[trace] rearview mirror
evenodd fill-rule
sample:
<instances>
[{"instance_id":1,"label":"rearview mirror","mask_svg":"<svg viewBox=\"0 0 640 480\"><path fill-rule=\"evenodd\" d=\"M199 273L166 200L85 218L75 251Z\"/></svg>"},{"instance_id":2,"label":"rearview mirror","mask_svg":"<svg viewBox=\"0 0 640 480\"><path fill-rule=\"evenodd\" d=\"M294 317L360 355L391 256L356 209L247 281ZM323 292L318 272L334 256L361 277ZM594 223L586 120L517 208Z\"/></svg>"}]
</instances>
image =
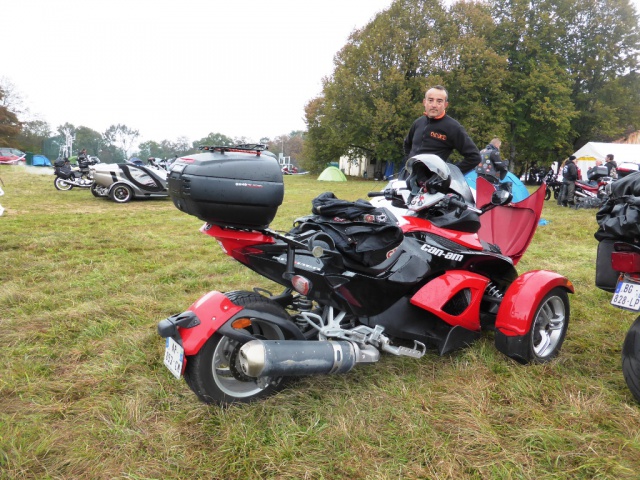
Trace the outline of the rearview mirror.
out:
<instances>
[{"instance_id":1,"label":"rearview mirror","mask_svg":"<svg viewBox=\"0 0 640 480\"><path fill-rule=\"evenodd\" d=\"M507 190L497 189L499 190L494 191L491 198L491 204L496 206L500 206L510 203L513 197L512 193Z\"/></svg>"}]
</instances>

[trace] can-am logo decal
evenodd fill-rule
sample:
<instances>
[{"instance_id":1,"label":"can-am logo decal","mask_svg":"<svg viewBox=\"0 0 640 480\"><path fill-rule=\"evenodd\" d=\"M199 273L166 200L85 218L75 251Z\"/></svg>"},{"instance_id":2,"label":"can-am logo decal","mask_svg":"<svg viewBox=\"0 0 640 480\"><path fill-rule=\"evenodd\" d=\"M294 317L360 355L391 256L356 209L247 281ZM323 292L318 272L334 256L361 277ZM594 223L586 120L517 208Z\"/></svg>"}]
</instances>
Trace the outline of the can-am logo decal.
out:
<instances>
[{"instance_id":1,"label":"can-am logo decal","mask_svg":"<svg viewBox=\"0 0 640 480\"><path fill-rule=\"evenodd\" d=\"M446 259L457 261L462 261L464 257L460 254L451 252L446 252L439 248L429 245L424 244L421 248L421 250L438 257L442 257Z\"/></svg>"},{"instance_id":2,"label":"can-am logo decal","mask_svg":"<svg viewBox=\"0 0 640 480\"><path fill-rule=\"evenodd\" d=\"M241 182L237 182L236 181L235 186L251 188L263 188L264 186L259 184L245 183Z\"/></svg>"}]
</instances>

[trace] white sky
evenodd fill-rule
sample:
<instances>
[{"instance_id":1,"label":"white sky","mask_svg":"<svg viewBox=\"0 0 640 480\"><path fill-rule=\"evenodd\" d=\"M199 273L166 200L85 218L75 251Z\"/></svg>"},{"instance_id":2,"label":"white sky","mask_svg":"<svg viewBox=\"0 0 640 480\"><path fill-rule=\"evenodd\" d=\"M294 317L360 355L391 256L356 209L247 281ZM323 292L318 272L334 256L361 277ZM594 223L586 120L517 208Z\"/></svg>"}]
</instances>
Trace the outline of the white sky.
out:
<instances>
[{"instance_id":1,"label":"white sky","mask_svg":"<svg viewBox=\"0 0 640 480\"><path fill-rule=\"evenodd\" d=\"M183 135L194 141L214 132L255 141L305 129L304 105L321 92L321 79L333 73L333 56L345 45L351 31L365 25L379 12L389 7L393 0L6 0L2 7L5 29L14 29L4 33L5 45L0 52L0 77L6 77L13 83L32 114L49 123L53 129L66 122L104 132L110 125L120 123L140 131L141 140L174 140ZM637 8L640 0L633 0Z\"/></svg>"},{"instance_id":2,"label":"white sky","mask_svg":"<svg viewBox=\"0 0 640 480\"><path fill-rule=\"evenodd\" d=\"M108 0L14 0L5 2L2 8L5 27L14 29L14 40L0 52L0 75L12 82L32 114L49 123L53 129L66 122L104 132L110 125L120 123L139 131L143 140L175 140L182 135L194 141L213 132L254 141L306 129L303 106L322 91L321 79L333 73L333 57L346 43L350 32L366 25L376 14L390 6L393 0Z\"/></svg>"}]
</instances>

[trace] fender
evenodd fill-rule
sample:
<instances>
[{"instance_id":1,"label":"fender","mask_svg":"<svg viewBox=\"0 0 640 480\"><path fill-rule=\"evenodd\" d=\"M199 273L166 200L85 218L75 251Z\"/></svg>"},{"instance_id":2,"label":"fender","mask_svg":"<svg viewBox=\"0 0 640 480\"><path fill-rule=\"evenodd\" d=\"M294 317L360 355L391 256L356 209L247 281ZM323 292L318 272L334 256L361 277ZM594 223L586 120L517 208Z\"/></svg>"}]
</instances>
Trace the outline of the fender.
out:
<instances>
[{"instance_id":1,"label":"fender","mask_svg":"<svg viewBox=\"0 0 640 480\"><path fill-rule=\"evenodd\" d=\"M522 336L529 332L537 308L546 294L556 287L564 287L569 293L574 293L573 284L565 277L554 272L546 270L537 270L527 272L518 277L509 287L504 296L498 312L495 325L496 329L506 336Z\"/></svg>"},{"instance_id":2,"label":"fender","mask_svg":"<svg viewBox=\"0 0 640 480\"><path fill-rule=\"evenodd\" d=\"M480 304L489 279L485 277L468 271L458 270L451 270L434 279L422 287L410 300L412 304L434 314L447 323L453 326L459 326L474 331L480 331ZM470 293L470 299L466 307L459 313L447 313L445 309L448 303L453 297L466 288Z\"/></svg>"},{"instance_id":3,"label":"fender","mask_svg":"<svg viewBox=\"0 0 640 480\"><path fill-rule=\"evenodd\" d=\"M217 332L241 342L245 342L256 339L245 330L233 328L231 323L238 318L255 318L275 325L281 329L288 338L293 338L297 340L305 340L304 336L294 323L289 320L271 314L250 309L234 304L227 296L218 291L211 291L203 296L190 306L186 313L162 321L159 330L161 336L179 336L186 357L197 354L202 347L211 336ZM190 311L198 318L193 320L193 315L184 315Z\"/></svg>"},{"instance_id":4,"label":"fender","mask_svg":"<svg viewBox=\"0 0 640 480\"><path fill-rule=\"evenodd\" d=\"M179 332L182 339L185 356L195 355L209 338L226 322L237 313L241 311L243 307L233 304L223 293L216 291L212 291L204 295L190 306L188 310L193 311L200 321L199 325L189 328L180 328Z\"/></svg>"}]
</instances>

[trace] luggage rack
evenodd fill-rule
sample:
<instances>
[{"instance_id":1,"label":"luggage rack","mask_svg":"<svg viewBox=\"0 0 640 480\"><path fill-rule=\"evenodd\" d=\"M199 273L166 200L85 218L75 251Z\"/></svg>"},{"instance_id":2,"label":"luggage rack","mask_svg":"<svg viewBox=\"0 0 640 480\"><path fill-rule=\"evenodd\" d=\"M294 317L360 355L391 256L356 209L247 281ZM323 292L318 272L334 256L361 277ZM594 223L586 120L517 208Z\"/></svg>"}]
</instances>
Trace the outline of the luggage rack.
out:
<instances>
[{"instance_id":1,"label":"luggage rack","mask_svg":"<svg viewBox=\"0 0 640 480\"><path fill-rule=\"evenodd\" d=\"M199 149L203 151L217 151L221 153L232 152L237 152L248 153L255 152L256 156L260 156L261 152L268 149L267 145L263 144L241 144L233 146L199 146Z\"/></svg>"}]
</instances>

